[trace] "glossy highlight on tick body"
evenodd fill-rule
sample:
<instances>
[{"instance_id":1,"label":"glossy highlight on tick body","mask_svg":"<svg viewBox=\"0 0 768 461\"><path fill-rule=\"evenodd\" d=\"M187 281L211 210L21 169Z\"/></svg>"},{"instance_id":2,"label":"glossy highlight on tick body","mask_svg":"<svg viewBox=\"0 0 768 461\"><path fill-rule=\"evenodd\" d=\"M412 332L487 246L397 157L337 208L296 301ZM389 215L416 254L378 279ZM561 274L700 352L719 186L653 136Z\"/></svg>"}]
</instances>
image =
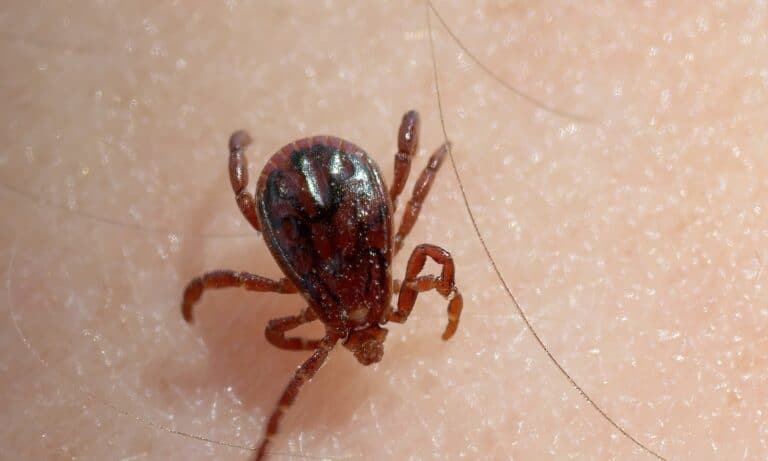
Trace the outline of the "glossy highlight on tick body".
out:
<instances>
[{"instance_id":1,"label":"glossy highlight on tick body","mask_svg":"<svg viewBox=\"0 0 768 461\"><path fill-rule=\"evenodd\" d=\"M447 144L437 149L417 180L397 231L393 233L393 215L409 174L412 159L417 151L420 121L417 112L409 111L403 117L399 131L393 184L388 191L378 166L362 149L347 141L331 136L317 136L294 141L276 152L266 164L257 182L255 197L247 191L248 179L245 150L252 138L244 131L234 132L229 141L229 170L231 183L239 209L255 229L261 232L270 251L285 275L278 281L245 272L218 269L190 280L184 292L181 308L185 321L193 322L193 308L207 288L242 287L249 291L299 293L308 304L299 314L271 320L265 330L266 339L276 347L289 350L312 350L312 354L297 370L283 392L269 419L255 458L261 461L284 413L294 402L302 385L311 379L325 361L331 349L340 341L365 366L382 360L387 330L381 326L390 321L404 324L414 305L419 292L435 290L448 300L448 323L441 338L450 339L456 331L463 304L462 297L454 282L455 266L447 250L431 244L419 244L410 255L403 282L392 279L391 262L416 222L422 206L448 150ZM286 336L287 331L316 319L324 324L325 334L320 340ZM440 275L421 275L428 256L442 267ZM397 308L391 306L393 291L398 291Z\"/></svg>"}]
</instances>

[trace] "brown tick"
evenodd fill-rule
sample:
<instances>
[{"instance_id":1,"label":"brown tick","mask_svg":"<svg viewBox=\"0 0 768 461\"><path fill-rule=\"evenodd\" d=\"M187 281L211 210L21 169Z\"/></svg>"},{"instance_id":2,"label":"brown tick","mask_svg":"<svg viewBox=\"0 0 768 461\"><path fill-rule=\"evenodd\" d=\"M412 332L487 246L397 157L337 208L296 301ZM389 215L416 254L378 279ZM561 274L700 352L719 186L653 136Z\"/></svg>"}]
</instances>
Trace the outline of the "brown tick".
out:
<instances>
[{"instance_id":1,"label":"brown tick","mask_svg":"<svg viewBox=\"0 0 768 461\"><path fill-rule=\"evenodd\" d=\"M229 141L229 175L238 206L245 217L257 231L261 231L268 247L286 277L276 281L245 272L221 270L206 273L190 281L183 294L182 312L186 322L192 322L194 305L208 288L240 287L253 291L302 294L308 305L297 315L270 320L265 329L266 339L276 347L289 350L313 350L312 354L297 370L285 389L270 417L255 459L261 461L284 413L294 402L302 385L313 377L339 340L364 366L379 362L383 355L383 343L388 331L380 326L390 321L404 323L414 306L418 293L434 289L448 300L448 324L442 336L445 341L456 332L463 304L462 297L454 283L455 264L447 251L435 245L423 244L416 247L410 257L403 283L391 279L391 261L417 220L422 204L448 151L448 145L441 146L432 156L417 181L397 232L393 235L393 214L409 173L412 158L417 150L420 124L418 114L411 110L403 116L399 131L393 184L388 192L379 168L363 150L349 142L332 136L317 136L298 140L277 151L266 164L258 180L255 197L245 190L248 184L247 163L244 152L251 139L245 131L234 132ZM285 336L286 331L318 319L325 325L325 336L319 340ZM421 275L427 256L443 267L440 275ZM389 304L394 290L399 290L396 310Z\"/></svg>"}]
</instances>

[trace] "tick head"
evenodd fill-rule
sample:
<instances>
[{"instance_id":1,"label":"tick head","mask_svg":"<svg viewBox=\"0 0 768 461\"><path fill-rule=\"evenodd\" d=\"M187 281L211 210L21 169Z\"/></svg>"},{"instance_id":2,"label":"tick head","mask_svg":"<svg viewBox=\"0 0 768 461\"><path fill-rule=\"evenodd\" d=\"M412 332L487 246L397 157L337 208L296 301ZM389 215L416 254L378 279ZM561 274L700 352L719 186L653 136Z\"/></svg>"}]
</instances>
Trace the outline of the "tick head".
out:
<instances>
[{"instance_id":1,"label":"tick head","mask_svg":"<svg viewBox=\"0 0 768 461\"><path fill-rule=\"evenodd\" d=\"M368 365L379 362L383 356L383 343L389 330L380 327L375 324L364 329L351 332L343 345L350 350L362 365Z\"/></svg>"}]
</instances>

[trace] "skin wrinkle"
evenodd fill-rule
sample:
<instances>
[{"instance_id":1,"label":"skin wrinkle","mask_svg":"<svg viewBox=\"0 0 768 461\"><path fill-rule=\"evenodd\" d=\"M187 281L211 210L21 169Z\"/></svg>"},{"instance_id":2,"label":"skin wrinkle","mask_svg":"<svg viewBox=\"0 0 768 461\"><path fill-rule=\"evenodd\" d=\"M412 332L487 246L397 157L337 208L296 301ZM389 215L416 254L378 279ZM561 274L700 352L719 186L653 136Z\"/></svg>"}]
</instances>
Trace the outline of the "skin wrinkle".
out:
<instances>
[{"instance_id":1,"label":"skin wrinkle","mask_svg":"<svg viewBox=\"0 0 768 461\"><path fill-rule=\"evenodd\" d=\"M3 25L9 35L34 44L72 44L72 50L103 48L110 66L86 66L65 47L8 45L7 111L0 124L0 200L13 218L0 231L6 256L14 253L11 310L3 345L8 412L17 423L0 434L7 451L22 459L144 457L148 459L248 459L242 450L210 445L165 432L158 425L253 447L264 425L264 415L304 355L272 349L260 333L270 318L298 314L305 304L298 296L250 294L233 290L204 298L195 328L183 326L176 304L187 278L218 266L280 278L260 236L241 218L226 180L226 136L243 127L258 137L249 151L253 179L276 148L301 136L325 132L349 139L369 151L391 182L397 122L405 109L420 109L425 149L439 144L439 125L431 85L422 2L361 8L343 2L328 10L300 5L190 9L120 5L121 27L96 4L41 10L12 5ZM763 220L765 120L760 78L763 20L757 5L702 3L617 5L604 10L488 1L469 11L447 0L434 5L468 50L496 75L553 106L600 117L591 128L576 128L515 98L473 64L444 31L435 33L448 128L461 175L495 257L535 326L571 372L614 415L672 459L765 459L764 372ZM457 197L456 181L443 169L391 274L402 280L408 252L420 242L440 244L453 253L466 305L454 345L440 342L445 300L433 294L420 296L407 325L392 325L381 364L362 369L345 349L336 351L294 404L272 446L276 452L310 457L457 459L460 455L494 459L649 459L589 412L543 358L492 278ZM70 359L30 368L25 339L43 357ZM414 159L413 171L419 171L430 152L422 148ZM105 144L109 160L102 164L99 143Z\"/></svg>"}]
</instances>

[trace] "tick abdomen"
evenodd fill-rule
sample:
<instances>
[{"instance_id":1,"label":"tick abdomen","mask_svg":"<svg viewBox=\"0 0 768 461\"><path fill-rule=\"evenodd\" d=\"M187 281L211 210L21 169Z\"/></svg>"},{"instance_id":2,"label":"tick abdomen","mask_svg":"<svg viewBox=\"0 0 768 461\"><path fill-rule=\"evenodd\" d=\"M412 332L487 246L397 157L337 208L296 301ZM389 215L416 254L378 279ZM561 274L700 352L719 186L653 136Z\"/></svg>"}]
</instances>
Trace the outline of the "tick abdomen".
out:
<instances>
[{"instance_id":1,"label":"tick abdomen","mask_svg":"<svg viewBox=\"0 0 768 461\"><path fill-rule=\"evenodd\" d=\"M347 328L380 320L384 305L388 305L391 297L391 275L388 270L392 257L392 233L391 204L379 168L363 150L353 144L335 137L319 136L299 140L284 147L272 156L260 176L256 190L259 220L268 246L279 265L328 325ZM361 316L360 309L368 311Z\"/></svg>"}]
</instances>

